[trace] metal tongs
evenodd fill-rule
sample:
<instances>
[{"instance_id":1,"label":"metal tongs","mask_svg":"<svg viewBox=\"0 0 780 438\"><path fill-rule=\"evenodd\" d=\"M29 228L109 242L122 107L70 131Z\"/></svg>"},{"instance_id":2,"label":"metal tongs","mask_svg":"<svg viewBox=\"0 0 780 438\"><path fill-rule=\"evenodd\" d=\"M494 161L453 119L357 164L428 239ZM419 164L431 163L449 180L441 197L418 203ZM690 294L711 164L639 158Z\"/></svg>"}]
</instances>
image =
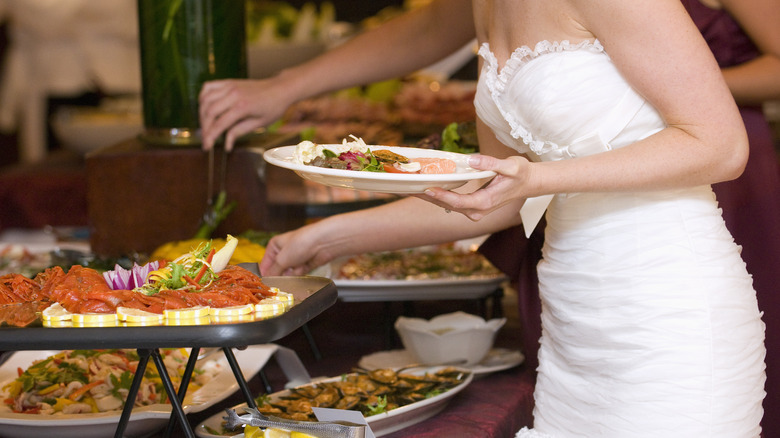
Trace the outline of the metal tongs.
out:
<instances>
[{"instance_id":1,"label":"metal tongs","mask_svg":"<svg viewBox=\"0 0 780 438\"><path fill-rule=\"evenodd\" d=\"M229 152L223 148L221 152L219 181L219 191L215 193L215 146L208 150L207 189L206 209L201 220L201 225L195 237L204 238L209 238L220 222L225 219L230 212L235 208L235 201L226 205L226 191L225 187L228 156Z\"/></svg>"},{"instance_id":2,"label":"metal tongs","mask_svg":"<svg viewBox=\"0 0 780 438\"><path fill-rule=\"evenodd\" d=\"M227 417L223 417L226 421L226 425L228 429L233 429L241 424L269 428L276 428L305 433L321 438L365 438L366 430L365 425L342 421L321 422L299 421L289 420L271 416L267 416L254 409L246 407L247 414L240 416L232 409L226 409Z\"/></svg>"}]
</instances>

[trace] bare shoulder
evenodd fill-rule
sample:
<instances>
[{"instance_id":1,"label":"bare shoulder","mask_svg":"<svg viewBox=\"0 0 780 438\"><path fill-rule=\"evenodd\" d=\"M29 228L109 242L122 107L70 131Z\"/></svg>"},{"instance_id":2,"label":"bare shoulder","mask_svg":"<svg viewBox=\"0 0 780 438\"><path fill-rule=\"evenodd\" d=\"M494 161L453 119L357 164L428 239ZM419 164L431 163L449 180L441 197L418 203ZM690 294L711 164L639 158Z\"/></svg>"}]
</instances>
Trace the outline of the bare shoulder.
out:
<instances>
[{"instance_id":1,"label":"bare shoulder","mask_svg":"<svg viewBox=\"0 0 780 438\"><path fill-rule=\"evenodd\" d=\"M701 113L703 108L719 105L731 98L719 68L698 29L679 0L628 1L622 0L567 0L573 5L583 26L590 31L602 44L614 63L631 85L657 108L669 123L683 125L696 122L692 120L692 115Z\"/></svg>"}]
</instances>

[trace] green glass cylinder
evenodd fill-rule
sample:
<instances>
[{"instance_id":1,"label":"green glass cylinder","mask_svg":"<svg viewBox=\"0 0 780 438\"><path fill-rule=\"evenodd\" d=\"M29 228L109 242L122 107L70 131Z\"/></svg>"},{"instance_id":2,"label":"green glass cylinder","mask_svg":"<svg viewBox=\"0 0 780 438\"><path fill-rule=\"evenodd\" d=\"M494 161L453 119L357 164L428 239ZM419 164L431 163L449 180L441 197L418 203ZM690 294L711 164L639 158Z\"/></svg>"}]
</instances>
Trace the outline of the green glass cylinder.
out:
<instances>
[{"instance_id":1,"label":"green glass cylinder","mask_svg":"<svg viewBox=\"0 0 780 438\"><path fill-rule=\"evenodd\" d=\"M198 95L204 82L216 79L247 78L245 15L246 9L245 0L138 0L144 130L143 139L153 143L175 145L195 145L200 143L200 128L198 110Z\"/></svg>"}]
</instances>

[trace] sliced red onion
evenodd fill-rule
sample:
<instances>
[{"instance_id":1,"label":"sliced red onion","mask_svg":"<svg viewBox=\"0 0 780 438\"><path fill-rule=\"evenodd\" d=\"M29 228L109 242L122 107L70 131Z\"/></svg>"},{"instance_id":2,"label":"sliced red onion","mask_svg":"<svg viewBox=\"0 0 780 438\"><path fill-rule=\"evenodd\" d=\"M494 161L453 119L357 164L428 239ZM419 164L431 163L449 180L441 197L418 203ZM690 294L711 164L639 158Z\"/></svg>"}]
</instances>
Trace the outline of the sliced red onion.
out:
<instances>
[{"instance_id":1,"label":"sliced red onion","mask_svg":"<svg viewBox=\"0 0 780 438\"><path fill-rule=\"evenodd\" d=\"M114 290L131 290L144 284L149 273L159 268L159 261L155 261L139 266L136 262L130 271L117 264L113 270L104 272L103 275L110 287Z\"/></svg>"}]
</instances>

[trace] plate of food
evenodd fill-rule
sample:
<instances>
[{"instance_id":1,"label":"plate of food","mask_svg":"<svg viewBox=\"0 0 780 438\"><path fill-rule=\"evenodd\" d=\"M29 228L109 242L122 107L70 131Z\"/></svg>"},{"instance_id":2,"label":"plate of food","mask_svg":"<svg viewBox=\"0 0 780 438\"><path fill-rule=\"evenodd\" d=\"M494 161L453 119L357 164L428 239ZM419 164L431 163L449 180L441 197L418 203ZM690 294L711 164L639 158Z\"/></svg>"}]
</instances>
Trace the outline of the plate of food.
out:
<instances>
[{"instance_id":1,"label":"plate of food","mask_svg":"<svg viewBox=\"0 0 780 438\"><path fill-rule=\"evenodd\" d=\"M438 187L449 190L459 187L473 180L487 180L495 176L495 172L477 170L468 165L468 155L438 150L398 146L366 145L361 139L353 137L353 141L344 140L343 144L318 144L308 141L301 142L297 145L285 146L268 150L263 153L264 160L273 165L293 170L302 178L330 186L382 193L408 194L423 193L427 188Z\"/></svg>"},{"instance_id":2,"label":"plate of food","mask_svg":"<svg viewBox=\"0 0 780 438\"><path fill-rule=\"evenodd\" d=\"M302 421L317 421L310 406L361 411L376 437L389 434L425 420L442 411L451 400L473 380L473 372L459 367L436 366L394 370L389 368L364 370L319 380L258 398L258 410L265 415ZM228 436L241 436L242 430L226 430L224 426L224 413L218 413L206 420L195 428L196 435L201 438L216 438ZM233 406L237 414L242 415L247 404ZM349 392L361 395L339 396ZM356 391L350 391L350 387L355 387Z\"/></svg>"},{"instance_id":3,"label":"plate of food","mask_svg":"<svg viewBox=\"0 0 780 438\"><path fill-rule=\"evenodd\" d=\"M339 299L343 301L399 301L427 299L477 299L486 297L500 289L507 278L481 254L474 250L466 248L455 242L448 244L428 246L394 251L368 253L337 260L314 272L332 278L338 292Z\"/></svg>"},{"instance_id":4,"label":"plate of food","mask_svg":"<svg viewBox=\"0 0 780 438\"><path fill-rule=\"evenodd\" d=\"M468 366L461 365L461 367L471 370L473 374L477 377L512 368L521 364L524 360L524 355L518 350L513 350L502 348L492 348L483 360L474 365ZM407 350L387 350L370 354L362 357L358 363L359 367L369 370L379 369L388 367L397 368L401 368L417 362L412 354Z\"/></svg>"},{"instance_id":5,"label":"plate of food","mask_svg":"<svg viewBox=\"0 0 780 438\"><path fill-rule=\"evenodd\" d=\"M101 438L114 435L121 413L123 402L117 402L108 394L104 397L85 395L76 402L68 396L57 397L54 391L42 395L48 388L39 391L27 390L29 402L22 402L20 396L12 397L13 385L19 376L19 370L27 371L34 362L51 358L51 362L76 363L83 356L71 355L70 351L41 351L16 351L0 368L0 387L3 399L9 401L0 405L0 438L42 438L54 436L61 438ZM194 413L204 410L227 397L237 390L238 385L224 354L218 352L201 359L197 364L190 390L183 404L184 413ZM154 402L163 392L157 392L152 377L148 386L142 385L138 398L147 405L134 407L125 432L126 437L141 437L163 428L169 420L171 409L169 404ZM268 346L261 345L233 351L244 375L248 379L257 374L269 357ZM95 361L89 360L98 368L121 367L115 359L121 361L132 356L121 350L104 350L112 354ZM187 355L186 349L163 350L166 365L171 371L173 362L177 362ZM69 377L64 368L58 367L56 372L63 377L63 383L79 386L78 383L65 382ZM156 373L156 367L150 363L147 369L147 378L152 373ZM84 405L95 406L90 412L78 413ZM114 373L116 379L113 383L118 387L123 378L121 374ZM28 413L15 413L12 408L21 408ZM65 405L72 406L66 411L74 413L62 413ZM182 370L186 364L185 359L180 365ZM39 400L48 403L34 403Z\"/></svg>"}]
</instances>

